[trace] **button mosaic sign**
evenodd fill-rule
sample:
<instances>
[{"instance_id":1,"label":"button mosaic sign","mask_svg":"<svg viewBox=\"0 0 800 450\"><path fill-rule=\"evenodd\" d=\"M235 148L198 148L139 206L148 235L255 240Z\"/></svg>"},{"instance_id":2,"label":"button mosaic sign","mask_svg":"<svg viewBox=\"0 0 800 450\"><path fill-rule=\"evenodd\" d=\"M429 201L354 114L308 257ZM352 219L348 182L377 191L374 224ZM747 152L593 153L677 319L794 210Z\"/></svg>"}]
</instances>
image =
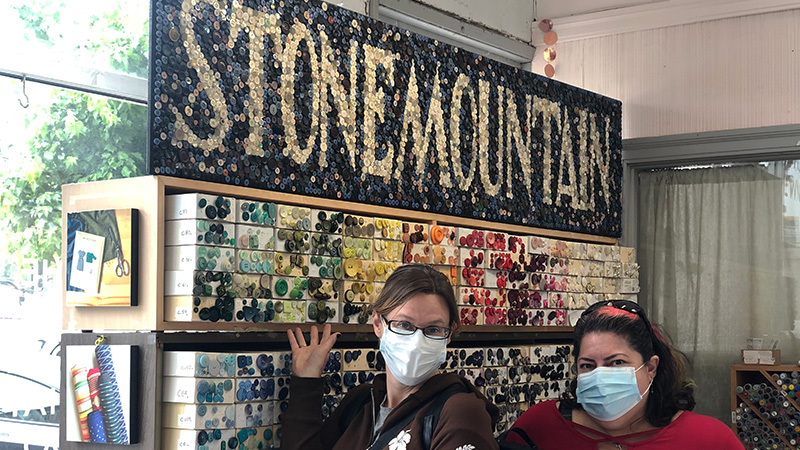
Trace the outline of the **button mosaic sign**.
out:
<instances>
[{"instance_id":1,"label":"button mosaic sign","mask_svg":"<svg viewBox=\"0 0 800 450\"><path fill-rule=\"evenodd\" d=\"M223 0L154 0L152 10L149 172L153 173L370 204L615 237L621 235L621 102L536 75L316 0L253 0L244 2Z\"/></svg>"}]
</instances>

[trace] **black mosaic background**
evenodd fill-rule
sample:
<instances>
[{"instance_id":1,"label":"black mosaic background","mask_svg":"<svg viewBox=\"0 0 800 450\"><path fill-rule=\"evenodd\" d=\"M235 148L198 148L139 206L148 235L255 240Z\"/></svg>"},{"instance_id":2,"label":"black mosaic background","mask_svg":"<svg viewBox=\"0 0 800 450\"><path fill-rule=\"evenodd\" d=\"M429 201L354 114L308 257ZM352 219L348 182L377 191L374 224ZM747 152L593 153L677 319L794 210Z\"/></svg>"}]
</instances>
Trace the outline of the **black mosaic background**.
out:
<instances>
[{"instance_id":1,"label":"black mosaic background","mask_svg":"<svg viewBox=\"0 0 800 450\"><path fill-rule=\"evenodd\" d=\"M281 17L283 40L296 19L306 24L315 40L317 58L321 56L318 26L323 26L335 51L340 50L338 71L345 77L343 83L349 90L349 50L351 39L359 43L356 129L363 129L364 43L399 54L401 60L395 61L394 88L388 82L385 71L379 67L377 84L386 94L385 123L377 125L376 142L399 146L405 103L405 94L412 63L416 64L422 124L427 123L427 112L437 63L441 77L450 81L441 85L445 133L449 136L452 88L459 72L468 74L471 88L478 98L478 80L490 81L490 121L489 176L496 181L498 121L498 84L515 94L520 124L524 126L527 113L526 95L542 97L561 104L570 116L576 180L580 178L578 117L576 112L579 108L611 118L609 180L611 204L606 204L597 174L594 181L595 212L543 204L543 133L539 128L531 131L536 148L531 154L533 198L528 197L516 148L512 148L513 159L504 163L512 172L513 200L505 197L505 184L497 196L485 195L479 168L468 191L438 185L439 164L428 159L420 193L417 189L410 133L402 179L387 183L381 178L368 175L361 181L363 159L356 158L357 167L352 167L344 148L344 138L335 125L336 108L329 112L328 168L318 167L320 137L307 163L300 165L282 154L284 143L278 88L281 71L269 52L273 45L269 36L263 38L268 53L265 68L263 157L247 156L241 142L249 133L249 122L234 122L223 143L225 151L203 152L184 143L182 150L170 144L175 118L165 104L157 108L153 105L165 95L180 112L191 106L195 123L189 124L200 138L212 133L208 120L214 115L204 90L191 104L188 97L199 77L195 69L187 67L186 49L176 55L175 46L183 47L183 30L176 42L174 29L181 29L178 14L169 15L182 7L179 0L154 0L151 10L150 173L408 209L614 237L621 236L621 102L509 66L397 28L339 7L314 0L243 0L244 6L273 5ZM198 1L203 17L193 16L196 38L207 60L218 57L219 82L227 99L229 116L248 112L243 103L251 96L247 85L250 37L240 32L234 49L214 51L213 43L227 41L229 26L221 21L219 32L213 29L213 6ZM295 71L295 102L297 131L302 146L310 133L311 69L307 47L301 43ZM467 92L463 94L461 107L461 155L465 174L470 163L473 125ZM553 120L552 153L552 193L556 190L562 139ZM215 175L197 170L200 162L217 166ZM380 39L387 30L402 34L402 40ZM602 142L605 148L604 122L597 120ZM376 160L385 157L385 150L376 149ZM357 140L360 153L363 143L363 130ZM392 98L395 93L401 94L396 106ZM431 148L447 149L444 142ZM351 26L354 20L361 24L360 29ZM230 2L219 1L230 10ZM306 15L314 22L309 26Z\"/></svg>"}]
</instances>

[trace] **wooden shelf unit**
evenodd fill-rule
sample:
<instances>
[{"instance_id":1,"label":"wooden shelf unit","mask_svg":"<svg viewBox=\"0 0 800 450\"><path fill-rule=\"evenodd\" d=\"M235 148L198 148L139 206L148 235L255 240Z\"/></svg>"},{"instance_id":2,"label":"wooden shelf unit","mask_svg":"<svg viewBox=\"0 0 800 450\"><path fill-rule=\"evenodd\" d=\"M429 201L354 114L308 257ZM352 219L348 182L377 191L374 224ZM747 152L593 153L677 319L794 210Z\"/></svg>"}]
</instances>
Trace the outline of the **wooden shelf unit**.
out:
<instances>
[{"instance_id":1,"label":"wooden shelf unit","mask_svg":"<svg viewBox=\"0 0 800 450\"><path fill-rule=\"evenodd\" d=\"M731 428L737 436L739 432L735 418L735 412L741 402L746 404L757 417L770 429L779 437L782 442L790 448L800 448L800 443L793 444L784 436L780 432L771 422L758 411L758 406L754 405L745 395L736 392L736 387L749 383L766 384L773 387L779 391L784 392L772 377L772 373L795 372L800 372L800 366L794 365L741 365L732 365L731 370ZM784 397L796 411L800 412L800 398L792 398L785 394Z\"/></svg>"},{"instance_id":2,"label":"wooden shelf unit","mask_svg":"<svg viewBox=\"0 0 800 450\"><path fill-rule=\"evenodd\" d=\"M277 332L209 332L158 331L154 332L117 332L103 333L87 332L62 334L61 373L69 373L66 356L72 345L93 345L102 335L107 345L133 345L139 347L137 377L134 382L137 386L137 409L133 414L133 419L139 422L139 434L135 438L138 442L129 446L112 446L112 448L131 450L149 450L161 448L163 351L240 352L289 351L285 334ZM466 332L454 337L451 347L485 347L509 345L535 345L542 343L531 339L532 334L536 335L538 330L532 333L514 329L509 332L484 333L477 335ZM378 341L370 327L368 334L363 325L358 331L344 334L337 340L336 349L351 348L376 349ZM66 441L66 412L60 415L60 449L65 450L78 450L98 447L94 444ZM549 344L563 345L572 343L571 332L565 332L555 339L553 333L541 333L542 340ZM74 395L68 377L61 377L60 404L65 408L67 395ZM541 327L519 327L524 329Z\"/></svg>"},{"instance_id":3,"label":"wooden shelf unit","mask_svg":"<svg viewBox=\"0 0 800 450\"><path fill-rule=\"evenodd\" d=\"M289 327L310 328L311 324L237 323L171 322L164 320L164 261L165 195L195 192L272 202L429 223L493 230L524 235L534 235L610 245L616 244L616 239L611 238L464 218L439 214L333 200L199 181L160 176L143 177L64 185L62 189L62 223L66 223L66 215L71 212L102 209L135 208L139 210L140 244L139 255L139 290L138 307L63 307L63 326L64 330L180 330L245 332L250 331L283 331ZM568 327L527 327L477 326L463 328L471 333L494 333L506 331L545 332L564 333L572 330ZM359 325L334 325L337 331L360 331ZM66 227L62 227L62 242L66 242ZM66 261L66 246L62 246L62 261ZM66 277L66 266L62 266L62 277ZM66 298L65 286L61 295Z\"/></svg>"}]
</instances>

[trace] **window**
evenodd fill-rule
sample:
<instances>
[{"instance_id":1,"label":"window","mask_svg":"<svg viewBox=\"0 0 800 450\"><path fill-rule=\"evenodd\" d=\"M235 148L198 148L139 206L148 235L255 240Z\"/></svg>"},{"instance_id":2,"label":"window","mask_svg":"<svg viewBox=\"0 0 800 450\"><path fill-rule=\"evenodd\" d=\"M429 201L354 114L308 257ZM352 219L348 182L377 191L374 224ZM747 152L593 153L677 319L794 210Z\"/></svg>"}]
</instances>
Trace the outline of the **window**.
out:
<instances>
[{"instance_id":1,"label":"window","mask_svg":"<svg viewBox=\"0 0 800 450\"><path fill-rule=\"evenodd\" d=\"M731 401L730 386L719 381L729 379L730 365L736 363L749 338L762 338L765 343L777 340L785 361L796 353L800 335L800 298L798 294L798 233L800 160L765 162L710 164L672 169L643 170L628 182L638 183L638 219L637 258L641 266L642 291L639 298L653 321L663 325L678 349L688 355L693 364L693 377L696 384L697 411L723 420L729 417Z\"/></svg>"},{"instance_id":2,"label":"window","mask_svg":"<svg viewBox=\"0 0 800 450\"><path fill-rule=\"evenodd\" d=\"M0 448L14 448L23 444L56 448L58 444L61 312L60 250L61 246L61 184L144 175L147 143L147 109L145 104L147 84L148 1L10 0L0 5L0 32L11 45L0 47L0 97L6 102L0 112L0 223L5 239L0 240L0 334L4 357L0 363L0 379L8 389L0 399Z\"/></svg>"}]
</instances>

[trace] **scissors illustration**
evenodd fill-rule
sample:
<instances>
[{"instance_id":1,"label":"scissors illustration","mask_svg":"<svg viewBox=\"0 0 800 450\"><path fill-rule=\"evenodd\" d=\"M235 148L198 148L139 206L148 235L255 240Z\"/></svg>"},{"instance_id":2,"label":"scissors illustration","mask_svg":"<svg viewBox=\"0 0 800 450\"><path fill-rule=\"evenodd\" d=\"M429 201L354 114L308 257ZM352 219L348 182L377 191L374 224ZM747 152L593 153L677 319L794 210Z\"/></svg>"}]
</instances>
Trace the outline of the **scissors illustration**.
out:
<instances>
[{"instance_id":1,"label":"scissors illustration","mask_svg":"<svg viewBox=\"0 0 800 450\"><path fill-rule=\"evenodd\" d=\"M109 234L113 240L115 253L117 258L117 263L115 268L115 272L118 277L126 276L130 274L130 264L124 257L121 244L115 233L113 231L112 227L109 226Z\"/></svg>"}]
</instances>

